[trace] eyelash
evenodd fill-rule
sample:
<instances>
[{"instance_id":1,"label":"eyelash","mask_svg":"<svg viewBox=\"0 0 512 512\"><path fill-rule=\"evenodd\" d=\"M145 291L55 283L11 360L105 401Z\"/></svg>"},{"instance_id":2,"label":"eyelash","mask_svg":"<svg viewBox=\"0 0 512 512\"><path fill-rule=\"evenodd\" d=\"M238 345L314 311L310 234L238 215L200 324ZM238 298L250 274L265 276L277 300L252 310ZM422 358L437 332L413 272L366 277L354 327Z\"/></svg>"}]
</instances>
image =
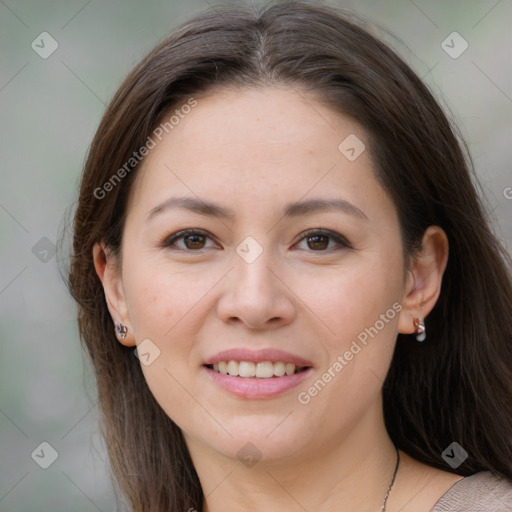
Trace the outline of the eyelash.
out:
<instances>
[{"instance_id":1,"label":"eyelash","mask_svg":"<svg viewBox=\"0 0 512 512\"><path fill-rule=\"evenodd\" d=\"M187 229L175 233L165 238L161 244L162 247L169 248L177 241L191 235L197 235L202 236L207 238L211 238L208 233L202 230L194 229ZM199 251L195 251L186 249L182 249L178 248L177 250L185 251L190 252L199 252L201 249Z\"/></svg>"},{"instance_id":2,"label":"eyelash","mask_svg":"<svg viewBox=\"0 0 512 512\"><path fill-rule=\"evenodd\" d=\"M334 250L339 250L340 248L351 249L353 248L347 239L343 236L337 233L323 229L317 228L308 230L302 233L300 237L294 245L312 236L317 235L325 236L329 238L339 245L341 247L328 249L317 251L311 250L311 252L330 252Z\"/></svg>"},{"instance_id":3,"label":"eyelash","mask_svg":"<svg viewBox=\"0 0 512 512\"><path fill-rule=\"evenodd\" d=\"M340 248L352 249L353 248L349 241L343 236L337 233L323 229L317 228L305 231L301 235L294 243L295 245L310 237L316 235L325 236L332 240L340 246L336 248L330 248L316 251L311 249L309 252L330 252L334 250L340 250ZM197 235L212 239L209 234L205 231L197 229L187 229L175 233L165 238L160 245L165 248L170 248L178 241L192 235ZM176 250L187 252L201 252L203 249L198 250L177 248Z\"/></svg>"}]
</instances>

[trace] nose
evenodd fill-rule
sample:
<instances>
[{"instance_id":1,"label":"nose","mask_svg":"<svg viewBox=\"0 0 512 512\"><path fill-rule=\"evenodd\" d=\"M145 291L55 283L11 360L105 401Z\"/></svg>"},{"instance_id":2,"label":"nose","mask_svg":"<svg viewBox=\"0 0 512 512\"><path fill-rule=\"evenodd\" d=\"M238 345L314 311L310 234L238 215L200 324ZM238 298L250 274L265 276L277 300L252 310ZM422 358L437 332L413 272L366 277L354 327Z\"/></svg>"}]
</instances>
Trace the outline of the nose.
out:
<instances>
[{"instance_id":1,"label":"nose","mask_svg":"<svg viewBox=\"0 0 512 512\"><path fill-rule=\"evenodd\" d=\"M293 294L283 278L278 272L269 266L270 261L264 257L265 252L255 261L249 264L237 255L234 267L225 280L223 292L218 302L217 311L219 317L222 321L233 324L239 323L252 330L261 330L280 327L287 325L293 321L296 315L296 309L293 299Z\"/></svg>"}]
</instances>

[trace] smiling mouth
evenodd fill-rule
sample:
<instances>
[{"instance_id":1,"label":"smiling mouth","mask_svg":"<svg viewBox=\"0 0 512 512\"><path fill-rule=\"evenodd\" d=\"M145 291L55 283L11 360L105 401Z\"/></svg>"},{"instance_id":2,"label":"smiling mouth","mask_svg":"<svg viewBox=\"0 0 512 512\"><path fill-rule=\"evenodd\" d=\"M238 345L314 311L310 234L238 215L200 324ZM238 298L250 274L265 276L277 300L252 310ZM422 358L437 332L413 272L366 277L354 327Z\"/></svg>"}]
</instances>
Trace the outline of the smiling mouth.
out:
<instances>
[{"instance_id":1,"label":"smiling mouth","mask_svg":"<svg viewBox=\"0 0 512 512\"><path fill-rule=\"evenodd\" d=\"M281 361L274 362L268 361L255 363L247 361L238 361L230 360L228 361L221 361L218 363L206 365L206 367L218 373L235 377L248 378L259 378L264 379L285 377L300 373L311 367L307 366L297 366L291 363L285 363Z\"/></svg>"}]
</instances>

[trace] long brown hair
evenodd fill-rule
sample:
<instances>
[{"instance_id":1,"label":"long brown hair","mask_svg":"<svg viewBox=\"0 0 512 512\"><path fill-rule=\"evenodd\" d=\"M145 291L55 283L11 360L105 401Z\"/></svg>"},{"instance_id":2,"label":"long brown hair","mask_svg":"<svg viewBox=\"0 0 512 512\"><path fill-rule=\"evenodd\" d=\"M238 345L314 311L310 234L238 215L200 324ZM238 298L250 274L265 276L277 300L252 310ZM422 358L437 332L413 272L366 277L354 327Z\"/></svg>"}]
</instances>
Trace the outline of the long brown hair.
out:
<instances>
[{"instance_id":1,"label":"long brown hair","mask_svg":"<svg viewBox=\"0 0 512 512\"><path fill-rule=\"evenodd\" d=\"M507 255L491 231L476 189L476 182L467 150L431 93L408 65L353 17L322 5L293 2L272 2L259 12L244 6L217 7L196 16L151 51L128 76L109 105L94 138L84 168L74 226L73 252L69 280L70 291L79 304L79 326L82 339L91 357L97 380L103 433L115 477L132 510L157 512L202 509L202 490L180 430L163 411L150 392L134 352L117 341L100 282L94 270L92 250L95 243L102 241L114 252L119 252L128 196L138 165L125 163L145 144L164 114L215 86L263 87L278 83L311 91L337 111L354 117L366 130L377 177L393 199L399 215L404 253L412 255L428 225L441 225L449 238L450 254L438 302L426 320L429 341L420 345L409 335L398 335L395 352L383 390L385 421L392 440L401 449L424 463L450 471L440 454L455 440L470 454L466 461L453 472L467 476L483 469L512 478L512 283L507 264ZM112 175L125 165L121 180L112 180Z\"/></svg>"}]
</instances>

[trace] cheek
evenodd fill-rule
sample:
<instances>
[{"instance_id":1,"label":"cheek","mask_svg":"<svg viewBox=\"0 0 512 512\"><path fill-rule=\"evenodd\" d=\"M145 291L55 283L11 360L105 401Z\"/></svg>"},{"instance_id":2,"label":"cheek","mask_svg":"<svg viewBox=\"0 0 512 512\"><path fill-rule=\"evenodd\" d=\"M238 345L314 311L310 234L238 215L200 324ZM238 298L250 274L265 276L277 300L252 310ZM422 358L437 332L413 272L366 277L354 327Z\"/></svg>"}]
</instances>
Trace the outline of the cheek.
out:
<instances>
[{"instance_id":1,"label":"cheek","mask_svg":"<svg viewBox=\"0 0 512 512\"><path fill-rule=\"evenodd\" d=\"M143 257L137 259L125 260L127 270L124 279L125 295L137 345L143 342L148 346L145 340L149 339L155 345L149 345L152 359L151 364L145 365L141 358L141 367L147 384L156 400L170 418L177 423L179 427L188 429L195 422L201 423L205 421L190 393L197 394L191 385L192 357L197 326L201 324L204 311L205 296L216 280L208 276L200 276L171 269L166 262L151 261L151 265L141 264Z\"/></svg>"},{"instance_id":2,"label":"cheek","mask_svg":"<svg viewBox=\"0 0 512 512\"><path fill-rule=\"evenodd\" d=\"M394 339L398 318L397 309L401 294L403 277L401 260L399 250L391 257L382 257L380 252L373 251L365 255L359 255L339 269L326 272L316 272L314 276L302 275L296 283L297 293L320 321L319 327L323 326L330 352L342 350L361 334L363 340L366 330L377 324L379 338Z\"/></svg>"},{"instance_id":3,"label":"cheek","mask_svg":"<svg viewBox=\"0 0 512 512\"><path fill-rule=\"evenodd\" d=\"M196 342L206 317L213 307L210 298L223 272L205 267L201 270L181 267L161 256L150 258L141 253L132 252L130 256L123 259L123 275L124 291L130 320L137 345L148 339L157 346L158 357L148 366L142 366L147 382L158 401L164 400L170 404L179 404L184 400L183 390L178 383L186 384L198 363Z\"/></svg>"},{"instance_id":4,"label":"cheek","mask_svg":"<svg viewBox=\"0 0 512 512\"><path fill-rule=\"evenodd\" d=\"M402 270L400 257L388 260L377 258L375 252L359 265L352 265L346 272L340 271L315 282L315 286L310 291L308 304L328 329L324 338L324 347L328 355L326 363L319 369L316 379L300 389L299 402L310 415L318 420L328 414L332 421L331 426L333 430L347 428L367 411L380 395L380 390L391 361L396 338L401 296Z\"/></svg>"},{"instance_id":5,"label":"cheek","mask_svg":"<svg viewBox=\"0 0 512 512\"><path fill-rule=\"evenodd\" d=\"M137 341L147 338L153 338L160 343L173 337L173 333L182 329L188 323L183 321L188 316L193 314L194 310L215 282L215 276L182 271L178 268L170 268L169 264L164 261L152 260L148 258L145 263L142 254L139 261L130 260L126 261L126 272L123 278L129 316L132 323Z\"/></svg>"}]
</instances>

